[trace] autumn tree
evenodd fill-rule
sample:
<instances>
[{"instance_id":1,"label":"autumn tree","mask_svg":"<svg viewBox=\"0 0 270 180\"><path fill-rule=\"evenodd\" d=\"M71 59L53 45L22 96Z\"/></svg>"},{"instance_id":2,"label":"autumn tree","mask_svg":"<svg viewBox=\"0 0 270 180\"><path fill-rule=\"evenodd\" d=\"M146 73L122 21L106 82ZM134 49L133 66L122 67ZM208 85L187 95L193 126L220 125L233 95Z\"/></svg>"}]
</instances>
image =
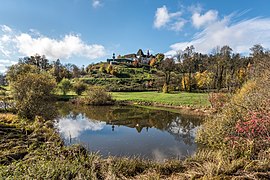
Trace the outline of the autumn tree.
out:
<instances>
[{"instance_id":1,"label":"autumn tree","mask_svg":"<svg viewBox=\"0 0 270 180\"><path fill-rule=\"evenodd\" d=\"M227 79L225 78L227 75L227 70L231 61L231 59L232 49L228 46L227 45L222 47L217 47L213 49L213 53L209 56L211 62L210 65L211 70L214 74L214 76L213 87L219 91L220 89L224 87L224 81ZM226 84L228 84L227 82Z\"/></svg>"},{"instance_id":2,"label":"autumn tree","mask_svg":"<svg viewBox=\"0 0 270 180\"><path fill-rule=\"evenodd\" d=\"M68 63L69 64L65 64L63 68L63 70L64 70L66 71L65 78L70 78L68 79L72 78L76 78L80 77L81 73L81 71L79 67L74 64Z\"/></svg>"},{"instance_id":3,"label":"autumn tree","mask_svg":"<svg viewBox=\"0 0 270 180\"><path fill-rule=\"evenodd\" d=\"M170 82L171 78L171 74L175 69L175 63L174 59L170 58L166 58L166 59L162 61L159 67L160 70L164 73L165 77L165 81L163 87L163 91L164 93L168 93L168 89Z\"/></svg>"},{"instance_id":4,"label":"autumn tree","mask_svg":"<svg viewBox=\"0 0 270 180\"><path fill-rule=\"evenodd\" d=\"M106 71L108 74L112 74L113 72L113 66L110 64L109 64L106 69Z\"/></svg>"},{"instance_id":5,"label":"autumn tree","mask_svg":"<svg viewBox=\"0 0 270 180\"><path fill-rule=\"evenodd\" d=\"M211 83L213 79L213 73L209 72L207 70L205 71L201 72L203 73L197 72L196 71L195 78L197 84L197 87L202 89L207 88L209 90Z\"/></svg>"},{"instance_id":6,"label":"autumn tree","mask_svg":"<svg viewBox=\"0 0 270 180\"><path fill-rule=\"evenodd\" d=\"M192 79L192 73L196 72L195 71L194 50L195 49L194 46L190 45L192 46L186 48L181 54L179 54L180 61L182 62L181 70L182 74L182 81L184 84L185 91L186 90L191 91L191 89L192 83L191 85ZM189 75L186 75L187 74Z\"/></svg>"},{"instance_id":7,"label":"autumn tree","mask_svg":"<svg viewBox=\"0 0 270 180\"><path fill-rule=\"evenodd\" d=\"M86 84L81 81L78 81L73 84L73 88L74 92L78 95L80 95L85 91L87 87Z\"/></svg>"},{"instance_id":8,"label":"autumn tree","mask_svg":"<svg viewBox=\"0 0 270 180\"><path fill-rule=\"evenodd\" d=\"M19 60L19 64L25 64L37 66L39 69L46 70L46 71L50 69L51 67L50 63L49 65L49 60L47 59L45 55L41 55L37 54L34 55L29 57L20 58Z\"/></svg>"},{"instance_id":9,"label":"autumn tree","mask_svg":"<svg viewBox=\"0 0 270 180\"><path fill-rule=\"evenodd\" d=\"M8 69L6 77L9 83L16 82L20 76L22 76L28 73L38 73L40 72L40 68L39 70L35 65L23 64L16 64L14 65L13 65Z\"/></svg>"},{"instance_id":10,"label":"autumn tree","mask_svg":"<svg viewBox=\"0 0 270 180\"><path fill-rule=\"evenodd\" d=\"M254 45L254 46L250 48L251 52L251 54L250 55L254 58L260 56L264 54L264 48L261 46L263 45L258 44Z\"/></svg>"},{"instance_id":11,"label":"autumn tree","mask_svg":"<svg viewBox=\"0 0 270 180\"><path fill-rule=\"evenodd\" d=\"M49 71L50 74L54 76L57 82L59 82L65 77L67 77L67 70L65 68L61 63L59 59L56 59L58 60L52 62L52 67Z\"/></svg>"},{"instance_id":12,"label":"autumn tree","mask_svg":"<svg viewBox=\"0 0 270 180\"><path fill-rule=\"evenodd\" d=\"M62 91L63 95L66 95L69 90L70 92L70 90L72 87L72 85L69 79L65 78L64 77L58 85L59 89Z\"/></svg>"},{"instance_id":13,"label":"autumn tree","mask_svg":"<svg viewBox=\"0 0 270 180\"><path fill-rule=\"evenodd\" d=\"M101 64L99 70L100 73L105 73L106 71L105 66L104 68L104 64Z\"/></svg>"},{"instance_id":14,"label":"autumn tree","mask_svg":"<svg viewBox=\"0 0 270 180\"><path fill-rule=\"evenodd\" d=\"M229 46L226 45L224 46L220 49L220 57L218 58L219 62L219 72L217 82L218 86L217 87L219 91L222 87L222 83L224 79L224 76L227 76L223 74L226 73L226 69L228 66L229 62L231 58L232 50Z\"/></svg>"},{"instance_id":15,"label":"autumn tree","mask_svg":"<svg viewBox=\"0 0 270 180\"><path fill-rule=\"evenodd\" d=\"M45 71L39 69L35 66L22 64L20 65L15 65L9 69L8 73L8 79L11 86L12 94L15 101L15 105L19 116L30 119L34 119L36 115L37 116L41 116L45 118L49 118L51 113L47 113L53 111L51 106L51 102L53 102L53 97L52 92L56 85L55 79ZM18 73L13 74L15 68L20 70L22 70ZM31 71L25 71L26 69Z\"/></svg>"},{"instance_id":16,"label":"autumn tree","mask_svg":"<svg viewBox=\"0 0 270 180\"><path fill-rule=\"evenodd\" d=\"M156 58L152 58L150 61L149 65L152 67L154 67L156 64L157 63L157 59Z\"/></svg>"},{"instance_id":17,"label":"autumn tree","mask_svg":"<svg viewBox=\"0 0 270 180\"><path fill-rule=\"evenodd\" d=\"M160 63L164 60L165 56L164 54L160 53L159 52L156 56L157 63Z\"/></svg>"},{"instance_id":18,"label":"autumn tree","mask_svg":"<svg viewBox=\"0 0 270 180\"><path fill-rule=\"evenodd\" d=\"M257 70L260 65L259 62L260 64L260 60L261 62L263 58L264 59L265 54L264 52L264 48L259 44L258 44L254 45L254 46L250 48L251 52L251 54L250 54L252 58L255 69L256 72ZM254 73L256 73L255 71Z\"/></svg>"}]
</instances>

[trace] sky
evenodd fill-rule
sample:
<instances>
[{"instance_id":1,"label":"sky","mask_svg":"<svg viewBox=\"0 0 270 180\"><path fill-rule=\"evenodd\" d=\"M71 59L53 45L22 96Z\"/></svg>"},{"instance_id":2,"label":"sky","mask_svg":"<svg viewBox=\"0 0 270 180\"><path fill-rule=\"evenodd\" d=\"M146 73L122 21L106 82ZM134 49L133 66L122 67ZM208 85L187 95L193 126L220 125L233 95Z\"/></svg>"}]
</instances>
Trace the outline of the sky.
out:
<instances>
[{"instance_id":1,"label":"sky","mask_svg":"<svg viewBox=\"0 0 270 180\"><path fill-rule=\"evenodd\" d=\"M0 0L0 72L4 72L8 66L16 63L19 58L36 54L44 55L51 61L58 59L63 63L73 63L80 66L103 61L111 57L113 53L122 55L136 52L141 48L145 53L148 49L152 54L163 53L167 56L171 56L193 44L196 51L203 53L211 53L212 49L218 46L229 45L235 53L248 54L253 45L260 44L267 49L270 48L270 0L264 0L151 0Z\"/></svg>"}]
</instances>

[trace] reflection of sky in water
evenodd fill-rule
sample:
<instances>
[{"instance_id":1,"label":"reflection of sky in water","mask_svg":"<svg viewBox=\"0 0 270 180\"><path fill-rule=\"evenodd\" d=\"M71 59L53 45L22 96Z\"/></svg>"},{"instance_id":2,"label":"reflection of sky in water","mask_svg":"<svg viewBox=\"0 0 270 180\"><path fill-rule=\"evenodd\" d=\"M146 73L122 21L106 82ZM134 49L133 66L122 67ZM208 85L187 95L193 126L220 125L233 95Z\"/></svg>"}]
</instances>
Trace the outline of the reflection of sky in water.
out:
<instances>
[{"instance_id":1,"label":"reflection of sky in water","mask_svg":"<svg viewBox=\"0 0 270 180\"><path fill-rule=\"evenodd\" d=\"M106 123L93 120L90 120L83 115L84 114L80 114L75 117L77 118L72 118L72 116L71 115L66 117L60 118L56 124L57 129L58 129L60 134L66 139L73 138L78 138L83 131L89 130L94 131L98 131L103 129Z\"/></svg>"},{"instance_id":2,"label":"reflection of sky in water","mask_svg":"<svg viewBox=\"0 0 270 180\"><path fill-rule=\"evenodd\" d=\"M197 132L197 127L195 127L192 123L191 121L188 128L184 128L182 127L181 126L181 120L178 116L174 121L172 121L168 128L169 131L174 134L184 134L188 132L190 136L193 138L195 138L196 130ZM188 129L188 131L186 130Z\"/></svg>"},{"instance_id":3,"label":"reflection of sky in water","mask_svg":"<svg viewBox=\"0 0 270 180\"><path fill-rule=\"evenodd\" d=\"M162 160L166 159L170 158L170 156L174 158L182 158L183 156L183 154L188 154L188 152L185 152L183 153L180 148L176 146L171 146L173 147L167 147L168 149L164 150L166 149L160 149L158 148L153 150L151 156L152 154L152 158L156 161L164 161ZM169 152L170 154L167 153Z\"/></svg>"}]
</instances>

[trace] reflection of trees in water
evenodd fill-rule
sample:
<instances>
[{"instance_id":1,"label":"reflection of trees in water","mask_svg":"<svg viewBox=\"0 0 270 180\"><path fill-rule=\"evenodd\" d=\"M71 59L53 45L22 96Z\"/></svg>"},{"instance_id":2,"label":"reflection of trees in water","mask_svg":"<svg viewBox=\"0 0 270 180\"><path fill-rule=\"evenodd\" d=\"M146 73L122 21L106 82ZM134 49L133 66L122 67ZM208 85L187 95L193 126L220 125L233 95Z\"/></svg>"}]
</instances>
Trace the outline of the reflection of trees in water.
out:
<instances>
[{"instance_id":1,"label":"reflection of trees in water","mask_svg":"<svg viewBox=\"0 0 270 180\"><path fill-rule=\"evenodd\" d=\"M167 111L157 110L148 109L139 107L131 106L78 106L65 103L60 105L59 112L62 116L68 116L74 119L81 114L84 118L84 116L89 119L94 120L106 122L106 124L112 125L112 131L119 126L126 126L132 128L136 128L139 133L140 133L144 127L148 132L148 129L153 127L163 131L167 131L174 136L177 141L183 140L186 144L192 144L193 140L193 129L200 125L201 121L199 117L195 117L191 115L184 115Z\"/></svg>"}]
</instances>

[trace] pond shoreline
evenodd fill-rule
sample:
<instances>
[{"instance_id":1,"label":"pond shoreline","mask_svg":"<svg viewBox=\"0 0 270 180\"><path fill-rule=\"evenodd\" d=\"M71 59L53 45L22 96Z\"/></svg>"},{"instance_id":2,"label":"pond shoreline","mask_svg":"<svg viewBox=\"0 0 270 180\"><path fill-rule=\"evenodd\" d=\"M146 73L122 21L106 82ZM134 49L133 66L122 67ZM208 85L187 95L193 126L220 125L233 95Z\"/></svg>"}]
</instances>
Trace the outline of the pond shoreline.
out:
<instances>
[{"instance_id":1,"label":"pond shoreline","mask_svg":"<svg viewBox=\"0 0 270 180\"><path fill-rule=\"evenodd\" d=\"M179 112L181 113L199 115L209 115L214 113L217 111L211 107L208 98L208 94L200 93L187 93L183 92L179 93L170 93L166 94L153 91L155 92L109 92L117 105L136 105L152 107L161 107L173 109L181 111ZM57 98L58 101L67 101L78 98L85 96L71 95L62 96L64 95L58 95Z\"/></svg>"},{"instance_id":2,"label":"pond shoreline","mask_svg":"<svg viewBox=\"0 0 270 180\"><path fill-rule=\"evenodd\" d=\"M212 114L216 112L217 111L213 108L206 108L200 107L186 106L180 105L182 106L171 105L159 103L152 102L140 101L135 101L121 100L117 100L116 103L116 105L131 105L140 106L155 107L166 108L170 109L179 110L179 113L190 114L206 116Z\"/></svg>"},{"instance_id":3,"label":"pond shoreline","mask_svg":"<svg viewBox=\"0 0 270 180\"><path fill-rule=\"evenodd\" d=\"M129 105L153 107L157 107L166 108L170 109L179 110L179 113L188 114L198 115L207 116L215 113L216 111L217 110L211 107L207 107L190 105L171 105L166 103L154 102L139 100L141 101L135 100L123 100L115 99L115 105L122 105L124 106ZM68 101L72 101L81 96L73 95L68 95L64 96L62 95L58 95L57 97L57 101L62 101L66 102Z\"/></svg>"}]
</instances>

